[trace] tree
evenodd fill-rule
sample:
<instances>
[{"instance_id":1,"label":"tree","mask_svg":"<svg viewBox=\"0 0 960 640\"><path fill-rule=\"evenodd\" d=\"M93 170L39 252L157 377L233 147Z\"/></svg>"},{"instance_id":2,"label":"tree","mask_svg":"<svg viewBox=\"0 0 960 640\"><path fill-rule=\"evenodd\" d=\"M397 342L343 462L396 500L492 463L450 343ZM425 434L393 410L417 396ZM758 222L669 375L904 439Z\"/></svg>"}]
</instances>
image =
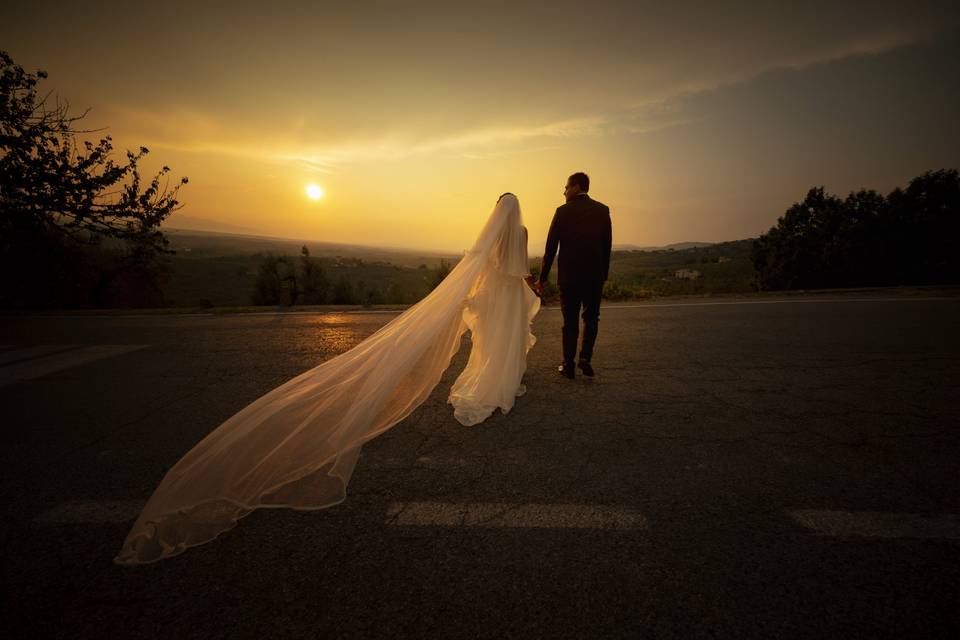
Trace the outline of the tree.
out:
<instances>
[{"instance_id":1,"label":"tree","mask_svg":"<svg viewBox=\"0 0 960 640\"><path fill-rule=\"evenodd\" d=\"M341 277L336 284L333 290L333 304L355 304L357 303L351 283L343 277Z\"/></svg>"},{"instance_id":2,"label":"tree","mask_svg":"<svg viewBox=\"0 0 960 640\"><path fill-rule=\"evenodd\" d=\"M367 288L364 297L363 304L366 306L370 306L384 304L385 300L385 297L381 289L372 286Z\"/></svg>"},{"instance_id":3,"label":"tree","mask_svg":"<svg viewBox=\"0 0 960 640\"><path fill-rule=\"evenodd\" d=\"M913 179L905 189L897 188L888 195L889 219L887 226L897 238L895 250L901 258L895 262L896 270L893 277L897 283L960 283L960 174L957 169L941 170L929 171Z\"/></svg>"},{"instance_id":4,"label":"tree","mask_svg":"<svg viewBox=\"0 0 960 640\"><path fill-rule=\"evenodd\" d=\"M949 283L960 283L960 176L955 169L928 172L912 180L906 189L895 188L886 198L876 191L864 190L849 194L844 200L826 193L822 187L811 188L804 200L791 206L771 229L753 242L751 257L756 271L756 284L759 289L782 289Z\"/></svg>"},{"instance_id":5,"label":"tree","mask_svg":"<svg viewBox=\"0 0 960 640\"><path fill-rule=\"evenodd\" d=\"M430 283L430 289L431 291L437 287L449 274L451 270L451 264L446 260L441 258L440 263L434 273L433 279Z\"/></svg>"},{"instance_id":6,"label":"tree","mask_svg":"<svg viewBox=\"0 0 960 640\"><path fill-rule=\"evenodd\" d=\"M267 253L259 267L252 299L254 305L292 305L296 303L299 293L294 263L287 255L277 256Z\"/></svg>"},{"instance_id":7,"label":"tree","mask_svg":"<svg viewBox=\"0 0 960 640\"><path fill-rule=\"evenodd\" d=\"M307 304L322 304L326 302L330 283L323 269L317 261L310 257L309 249L304 245L301 250L301 281L302 303Z\"/></svg>"},{"instance_id":8,"label":"tree","mask_svg":"<svg viewBox=\"0 0 960 640\"><path fill-rule=\"evenodd\" d=\"M127 150L125 163L112 160L112 138L108 134L95 144L86 139L79 145L76 136L97 131L76 128L75 123L85 117L89 110L71 116L69 104L57 97L54 105L50 104L50 92L39 98L36 85L48 76L44 70L28 73L4 51L0 51L0 267L4 273L0 286L0 306L35 306L57 304L109 303L105 296L117 277L137 272L156 277L163 254L173 254L159 224L178 207L178 188L189 181L185 176L171 189L167 179L161 189L160 178L171 170L165 165L144 189L137 164L149 151L141 146L136 154ZM31 263L39 263L35 270L25 269Z\"/></svg>"},{"instance_id":9,"label":"tree","mask_svg":"<svg viewBox=\"0 0 960 640\"><path fill-rule=\"evenodd\" d=\"M400 283L394 281L389 284L385 297L385 302L392 304L402 304L407 302L409 297L410 297L404 288Z\"/></svg>"}]
</instances>

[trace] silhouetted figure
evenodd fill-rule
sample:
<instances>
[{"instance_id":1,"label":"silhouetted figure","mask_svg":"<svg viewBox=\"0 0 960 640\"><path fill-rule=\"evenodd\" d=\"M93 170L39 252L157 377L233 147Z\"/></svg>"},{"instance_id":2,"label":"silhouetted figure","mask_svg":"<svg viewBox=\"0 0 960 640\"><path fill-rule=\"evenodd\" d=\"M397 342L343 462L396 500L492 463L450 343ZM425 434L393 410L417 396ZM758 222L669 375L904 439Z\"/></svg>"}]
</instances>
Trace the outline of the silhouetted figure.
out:
<instances>
[{"instance_id":1,"label":"silhouetted figure","mask_svg":"<svg viewBox=\"0 0 960 640\"><path fill-rule=\"evenodd\" d=\"M540 291L546 281L559 245L558 272L558 286L560 290L563 321L563 363L557 368L561 374L572 379L575 375L574 361L579 334L579 316L582 310L584 329L578 364L585 375L592 376L594 372L590 363L598 330L599 310L603 286L608 277L612 240L612 231L609 207L589 197L589 177L584 173L575 173L569 177L564 189L566 204L557 208L548 233L539 280Z\"/></svg>"}]
</instances>

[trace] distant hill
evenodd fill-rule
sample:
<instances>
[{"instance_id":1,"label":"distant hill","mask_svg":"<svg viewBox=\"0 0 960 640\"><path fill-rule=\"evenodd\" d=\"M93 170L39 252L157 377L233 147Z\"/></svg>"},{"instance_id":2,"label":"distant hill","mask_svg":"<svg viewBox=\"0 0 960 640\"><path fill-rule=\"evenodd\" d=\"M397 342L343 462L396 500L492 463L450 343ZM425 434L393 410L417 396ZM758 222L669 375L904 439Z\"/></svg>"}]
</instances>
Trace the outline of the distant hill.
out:
<instances>
[{"instance_id":1,"label":"distant hill","mask_svg":"<svg viewBox=\"0 0 960 640\"><path fill-rule=\"evenodd\" d=\"M390 303L414 303L429 292L429 284L442 259L455 263L463 256L439 251L385 248L212 231L164 229L171 248L177 252L172 258L172 276L165 287L165 297L172 306L233 306L250 304L258 270L266 254L298 256L304 244L327 275L331 285L343 281L350 283L358 300L378 300ZM690 242L645 248L634 245L616 245L611 257L610 278L605 296L612 299L641 298L664 295L750 291L753 287L753 270L750 258L751 239L718 243ZM679 278L676 271L686 269L698 272L694 279ZM539 266L540 256L530 255L531 268Z\"/></svg>"},{"instance_id":2,"label":"distant hill","mask_svg":"<svg viewBox=\"0 0 960 640\"><path fill-rule=\"evenodd\" d=\"M187 253L201 251L207 257L230 255L249 255L269 251L299 255L301 246L306 245L314 257L342 257L361 258L368 261L383 261L405 266L418 266L425 259L434 263L440 258L449 259L459 259L460 253L423 249L390 248L294 239L272 236L259 230L201 218L178 216L173 226L164 226L163 230L174 245L173 248L182 247ZM680 251L711 246L719 243L689 241L659 246L643 246L631 244L614 244L612 250L617 251ZM531 254L532 258L543 254Z\"/></svg>"},{"instance_id":3,"label":"distant hill","mask_svg":"<svg viewBox=\"0 0 960 640\"><path fill-rule=\"evenodd\" d=\"M161 225L162 231L200 231L216 233L266 235L262 230L202 218L198 218L175 213Z\"/></svg>"},{"instance_id":4,"label":"distant hill","mask_svg":"<svg viewBox=\"0 0 960 640\"><path fill-rule=\"evenodd\" d=\"M745 239L718 243L681 243L651 250L626 250L614 251L611 257L610 278L605 295L609 298L638 298L667 295L748 292L754 290L754 272L750 257L753 239ZM678 272L687 272L693 278L679 276ZM686 248L676 248L686 244Z\"/></svg>"},{"instance_id":5,"label":"distant hill","mask_svg":"<svg viewBox=\"0 0 960 640\"><path fill-rule=\"evenodd\" d=\"M385 248L255 235L194 230L164 229L171 247L186 258L212 258L234 256L248 256L269 253L299 256L302 246L306 246L313 257L327 257L358 258L368 262L385 262L400 266L415 267L424 264L431 268L439 263L440 259L459 259L462 255L447 252L426 250Z\"/></svg>"},{"instance_id":6,"label":"distant hill","mask_svg":"<svg viewBox=\"0 0 960 640\"><path fill-rule=\"evenodd\" d=\"M616 251L647 251L670 250L682 250L694 248L698 248L710 246L717 243L697 242L682 242L659 246L641 246L629 244L614 244L612 248Z\"/></svg>"}]
</instances>

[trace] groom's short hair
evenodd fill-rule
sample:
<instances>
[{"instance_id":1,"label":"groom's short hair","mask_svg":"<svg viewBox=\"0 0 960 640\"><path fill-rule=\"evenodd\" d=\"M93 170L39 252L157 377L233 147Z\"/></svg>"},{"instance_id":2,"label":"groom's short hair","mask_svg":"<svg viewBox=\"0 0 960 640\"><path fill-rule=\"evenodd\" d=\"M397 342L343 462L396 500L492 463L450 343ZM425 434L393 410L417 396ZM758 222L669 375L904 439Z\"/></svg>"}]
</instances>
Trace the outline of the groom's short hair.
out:
<instances>
[{"instance_id":1,"label":"groom's short hair","mask_svg":"<svg viewBox=\"0 0 960 640\"><path fill-rule=\"evenodd\" d=\"M588 192L590 180L588 175L582 172L578 172L573 174L568 178L568 182L573 182L571 183L577 184L582 192Z\"/></svg>"}]
</instances>

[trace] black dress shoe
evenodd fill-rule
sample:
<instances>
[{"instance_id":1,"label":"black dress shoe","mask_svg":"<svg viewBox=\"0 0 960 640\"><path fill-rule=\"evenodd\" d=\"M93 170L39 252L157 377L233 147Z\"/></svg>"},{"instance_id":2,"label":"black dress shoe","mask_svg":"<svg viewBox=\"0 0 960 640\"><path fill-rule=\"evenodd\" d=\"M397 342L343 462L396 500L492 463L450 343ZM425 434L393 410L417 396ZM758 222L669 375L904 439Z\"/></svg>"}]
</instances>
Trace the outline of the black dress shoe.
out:
<instances>
[{"instance_id":1,"label":"black dress shoe","mask_svg":"<svg viewBox=\"0 0 960 640\"><path fill-rule=\"evenodd\" d=\"M592 378L595 374L593 369L589 362L584 361L580 361L577 366L581 369L584 375Z\"/></svg>"},{"instance_id":2,"label":"black dress shoe","mask_svg":"<svg viewBox=\"0 0 960 640\"><path fill-rule=\"evenodd\" d=\"M564 363L559 365L557 371L562 375L570 379L575 379L575 370L573 365Z\"/></svg>"}]
</instances>

